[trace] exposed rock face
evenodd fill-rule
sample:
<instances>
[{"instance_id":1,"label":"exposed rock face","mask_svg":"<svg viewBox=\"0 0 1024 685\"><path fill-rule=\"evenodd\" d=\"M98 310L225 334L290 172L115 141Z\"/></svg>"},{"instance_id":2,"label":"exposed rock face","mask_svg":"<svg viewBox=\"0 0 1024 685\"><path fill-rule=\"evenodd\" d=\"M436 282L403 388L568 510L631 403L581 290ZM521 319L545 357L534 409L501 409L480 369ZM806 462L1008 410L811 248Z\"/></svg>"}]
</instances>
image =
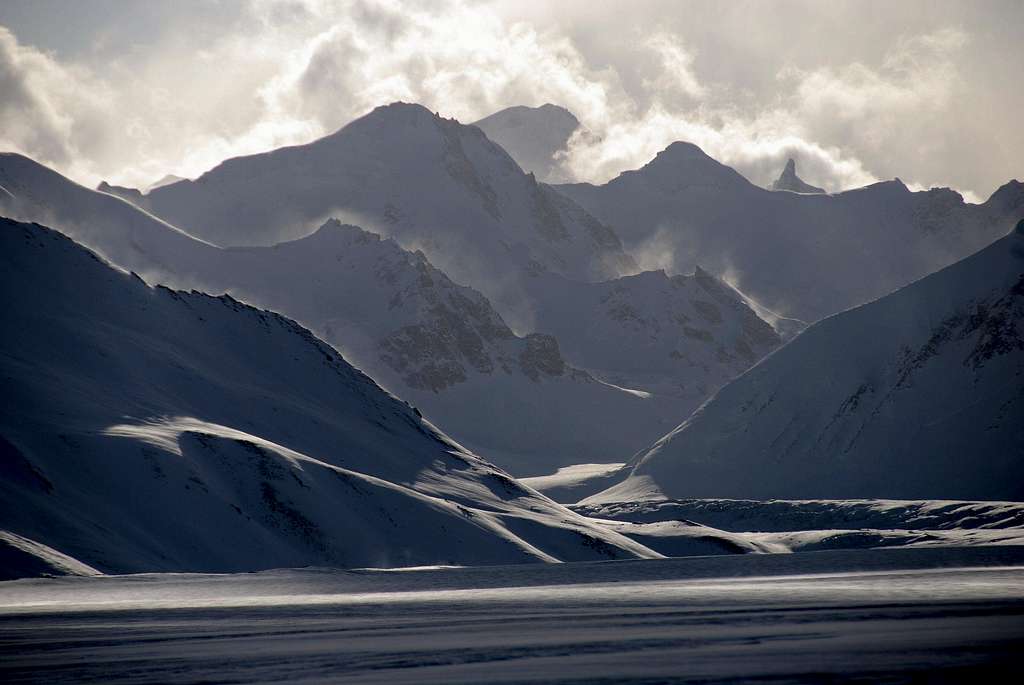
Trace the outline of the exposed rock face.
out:
<instances>
[{"instance_id":1,"label":"exposed rock face","mask_svg":"<svg viewBox=\"0 0 1024 685\"><path fill-rule=\"evenodd\" d=\"M770 190L782 191L786 191L809 194L816 194L825 193L824 189L808 184L798 177L796 173L795 159L789 158L783 171L776 181L771 184Z\"/></svg>"},{"instance_id":2,"label":"exposed rock face","mask_svg":"<svg viewBox=\"0 0 1024 685\"><path fill-rule=\"evenodd\" d=\"M560 376L567 371L567 366L561 356L557 341L554 337L540 334L530 334L526 339L526 346L519 356L520 366L524 374L537 381L542 375L551 376Z\"/></svg>"},{"instance_id":3,"label":"exposed rock face","mask_svg":"<svg viewBox=\"0 0 1024 685\"><path fill-rule=\"evenodd\" d=\"M621 387L647 392L669 401L682 412L695 408L713 391L744 371L781 344L780 336L745 303L741 294L700 267L691 275L668 276L662 271L651 271L598 283L574 283L549 274L536 276L533 287L544 292L544 297L536 296L535 327L540 331L555 335L568 362L603 380Z\"/></svg>"}]
</instances>

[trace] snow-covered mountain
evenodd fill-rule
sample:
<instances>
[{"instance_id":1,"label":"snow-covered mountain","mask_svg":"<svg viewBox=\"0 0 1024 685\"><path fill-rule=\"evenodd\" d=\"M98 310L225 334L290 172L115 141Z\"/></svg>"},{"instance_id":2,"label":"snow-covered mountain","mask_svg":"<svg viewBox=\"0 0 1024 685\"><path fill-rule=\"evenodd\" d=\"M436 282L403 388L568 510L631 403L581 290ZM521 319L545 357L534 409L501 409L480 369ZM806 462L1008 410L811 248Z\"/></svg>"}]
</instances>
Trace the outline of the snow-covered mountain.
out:
<instances>
[{"instance_id":1,"label":"snow-covered mountain","mask_svg":"<svg viewBox=\"0 0 1024 685\"><path fill-rule=\"evenodd\" d=\"M727 386L673 431L635 458L628 479L585 501L602 502L669 497L710 497L758 499L857 498L1018 500L1024 497L1024 297L1024 219L1013 232L974 255L876 301L820 321Z\"/></svg>"},{"instance_id":2,"label":"snow-covered mountain","mask_svg":"<svg viewBox=\"0 0 1024 685\"><path fill-rule=\"evenodd\" d=\"M71 181L55 171L17 153L0 153L0 213L6 217L42 223L56 228L120 266L134 270L146 277L158 280L180 274L180 265L189 265L189 272L205 273L207 261L214 252L213 246L189 235L109 193L91 190Z\"/></svg>"},{"instance_id":3,"label":"snow-covered mountain","mask_svg":"<svg viewBox=\"0 0 1024 685\"><path fill-rule=\"evenodd\" d=\"M825 190L807 183L800 178L797 174L795 160L789 157L781 175L773 182L769 188L771 190L797 192L795 193L816 194L824 193Z\"/></svg>"},{"instance_id":4,"label":"snow-covered mountain","mask_svg":"<svg viewBox=\"0 0 1024 685\"><path fill-rule=\"evenodd\" d=\"M524 173L507 153L475 127L439 117L419 105L397 103L377 109L328 136L312 143L228 160L193 181L182 181L155 189L146 196L144 208L192 235L222 246L267 245L308 235L332 215L395 239L405 248L422 250L433 264L457 281L483 291L516 328L524 329L520 317L528 318L529 304L522 301L519 284L529 274L548 271L578 280L599 280L637 270L632 258L624 252L617 236L563 195Z\"/></svg>"},{"instance_id":5,"label":"snow-covered mountain","mask_svg":"<svg viewBox=\"0 0 1024 685\"><path fill-rule=\"evenodd\" d=\"M876 298L981 249L1011 229L1024 209L1024 184L1011 180L982 205L967 204L959 194L946 188L912 193L899 179L836 194L805 194L770 191L754 186L734 170L708 157L696 145L675 142L640 170L625 172L605 185L578 184L555 186L615 230L628 249L638 254L652 249L671 257L673 272L689 273L698 265L727 279L769 311L809 322Z\"/></svg>"},{"instance_id":6,"label":"snow-covered mountain","mask_svg":"<svg viewBox=\"0 0 1024 685\"><path fill-rule=\"evenodd\" d=\"M739 375L779 345L780 336L745 304L742 296L724 282L698 267L692 275L667 276L664 271L651 271L598 283L573 282L551 274L539 275L530 286L537 289L534 329L556 336L566 358L615 385L648 392L670 399L684 413L694 409L724 383Z\"/></svg>"},{"instance_id":7,"label":"snow-covered mountain","mask_svg":"<svg viewBox=\"0 0 1024 685\"><path fill-rule=\"evenodd\" d=\"M617 278L639 270L613 233L569 200L522 172L510 156L472 126L439 118L417 105L396 104L378 109L328 137L308 145L230 160L193 182L179 183L152 191L143 205L180 228L223 244L262 241L249 232L255 220L259 236L281 238L309 218L331 211L424 252L430 261L455 280L483 292L514 330L555 333L569 362L613 383L635 390L657 385L674 399L659 420L691 410L718 386L760 358L773 344L754 344L737 351L731 333L720 338L715 327L680 325L695 314L688 298L657 297L658 308L648 302L647 286L660 278ZM527 139L557 129L567 138L579 123L565 109L547 106L506 110L486 119L482 128L519 129ZM615 294L620 315L631 308L643 310L644 321L603 318L605 326L583 321L594 304ZM724 310L723 329L750 328L749 307L729 303ZM445 427L460 435L457 425L446 420ZM582 322L591 336L581 336Z\"/></svg>"},{"instance_id":8,"label":"snow-covered mountain","mask_svg":"<svg viewBox=\"0 0 1024 685\"><path fill-rule=\"evenodd\" d=\"M119 271L57 231L0 219L0 290L4 298L0 369L4 385L0 418L0 527L19 550L72 566L109 572L174 571L239 571L285 566L391 566L444 563L471 564L656 556L644 547L576 515L524 486L441 434L410 406L385 392L330 347L289 319L222 297L150 287L135 275Z\"/></svg>"},{"instance_id":9,"label":"snow-covered mountain","mask_svg":"<svg viewBox=\"0 0 1024 685\"><path fill-rule=\"evenodd\" d=\"M24 157L0 154L0 184L10 190L0 206L9 216L47 222L150 281L211 292L223 292L292 317L344 352L348 359L397 394L417 405L426 415L463 443L519 475L537 475L571 463L610 461L624 453L632 453L668 430L691 405L663 401L608 385L565 361L556 339L546 335L516 336L481 293L453 282L421 253L408 252L394 242L360 229L330 220L309 236L274 246L224 249L199 241L117 198L82 187Z\"/></svg>"},{"instance_id":10,"label":"snow-covered mountain","mask_svg":"<svg viewBox=\"0 0 1024 685\"><path fill-rule=\"evenodd\" d=\"M544 473L553 466L612 458L617 447L633 451L671 424L675 406L609 386L566 362L556 338L540 334L516 335L481 293L457 284L433 266L421 252L410 253L389 239L332 220L308 237L270 247L231 248L220 252L214 268L202 280L305 322L380 382L417 406L461 441L518 474Z\"/></svg>"},{"instance_id":11,"label":"snow-covered mountain","mask_svg":"<svg viewBox=\"0 0 1024 685\"><path fill-rule=\"evenodd\" d=\"M514 106L499 111L473 123L492 140L504 148L523 169L534 174L540 180L546 183L569 181L560 165L558 154L567 150L569 139L581 125L573 114L564 108L549 103L538 107Z\"/></svg>"}]
</instances>

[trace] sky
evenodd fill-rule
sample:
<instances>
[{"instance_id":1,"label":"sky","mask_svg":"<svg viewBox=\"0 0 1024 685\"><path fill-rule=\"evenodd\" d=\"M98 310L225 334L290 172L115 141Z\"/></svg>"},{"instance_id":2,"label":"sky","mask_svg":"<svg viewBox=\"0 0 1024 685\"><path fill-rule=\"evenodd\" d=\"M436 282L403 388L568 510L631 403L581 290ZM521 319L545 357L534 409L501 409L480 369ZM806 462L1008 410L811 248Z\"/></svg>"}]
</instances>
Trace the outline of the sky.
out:
<instances>
[{"instance_id":1,"label":"sky","mask_svg":"<svg viewBox=\"0 0 1024 685\"><path fill-rule=\"evenodd\" d=\"M599 183L645 163L675 139L691 141L762 186L778 175L787 157L795 157L802 178L833 191L899 176L910 187L952 186L973 201L983 200L1009 178L1024 179L1024 86L1024 3L1019 0L784 1L688 2L677 0L561 0L555 3L518 0L349 0L178 0L171 2L3 0L0 11L0 149L22 152L89 186L103 180L141 188L169 173L193 178L226 158L314 140L380 105L401 99L468 123L511 105L560 104L574 113L587 129L573 139L563 162L572 177Z\"/></svg>"}]
</instances>

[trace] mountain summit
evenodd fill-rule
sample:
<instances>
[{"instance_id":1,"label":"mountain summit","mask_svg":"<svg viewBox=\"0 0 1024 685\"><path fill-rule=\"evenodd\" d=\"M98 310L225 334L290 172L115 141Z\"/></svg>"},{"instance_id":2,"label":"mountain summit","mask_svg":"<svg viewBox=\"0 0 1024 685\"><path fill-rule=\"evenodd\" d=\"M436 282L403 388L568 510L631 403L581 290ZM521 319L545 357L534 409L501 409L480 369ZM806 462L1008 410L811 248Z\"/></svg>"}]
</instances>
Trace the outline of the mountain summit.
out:
<instances>
[{"instance_id":1,"label":"mountain summit","mask_svg":"<svg viewBox=\"0 0 1024 685\"><path fill-rule=\"evenodd\" d=\"M567 180L565 172L560 167L558 154L566 150L570 139L580 126L578 119L565 108L550 103L537 107L515 106L497 112L474 123L479 128L493 141L502 146L524 170L534 173L538 179L544 182L557 182Z\"/></svg>"},{"instance_id":2,"label":"mountain summit","mask_svg":"<svg viewBox=\"0 0 1024 685\"><path fill-rule=\"evenodd\" d=\"M809 194L818 194L827 192L823 189L809 184L804 181L797 175L795 161L793 158L789 158L783 171L776 181L772 183L769 189L779 191L786 191Z\"/></svg>"},{"instance_id":3,"label":"mountain summit","mask_svg":"<svg viewBox=\"0 0 1024 685\"><path fill-rule=\"evenodd\" d=\"M600 280L637 270L615 234L569 199L525 173L505 151L478 128L440 117L418 104L396 103L378 108L332 134L311 143L228 160L193 181L181 181L152 190L143 208L193 235L222 246L268 245L308 235L330 215L371 229L410 249L421 249L432 263L457 281L480 288L517 326L526 322L530 306L500 308L501 303L515 303L522 278L534 273L552 272L578 280Z\"/></svg>"}]
</instances>

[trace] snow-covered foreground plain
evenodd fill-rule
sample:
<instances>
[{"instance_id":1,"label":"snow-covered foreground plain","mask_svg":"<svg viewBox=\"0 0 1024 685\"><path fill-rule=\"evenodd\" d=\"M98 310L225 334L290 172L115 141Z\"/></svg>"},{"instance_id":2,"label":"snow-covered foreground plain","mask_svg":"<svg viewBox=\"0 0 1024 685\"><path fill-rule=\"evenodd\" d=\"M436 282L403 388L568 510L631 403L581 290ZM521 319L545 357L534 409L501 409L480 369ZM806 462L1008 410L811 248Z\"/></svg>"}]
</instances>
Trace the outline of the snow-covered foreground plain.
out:
<instances>
[{"instance_id":1,"label":"snow-covered foreground plain","mask_svg":"<svg viewBox=\"0 0 1024 685\"><path fill-rule=\"evenodd\" d=\"M1024 547L874 550L545 565L379 571L290 570L228 575L161 574L115 577L30 580L0 583L0 681L267 682L538 682L703 681L815 682L885 677L886 682L978 680L1006 672L1024 645Z\"/></svg>"}]
</instances>

